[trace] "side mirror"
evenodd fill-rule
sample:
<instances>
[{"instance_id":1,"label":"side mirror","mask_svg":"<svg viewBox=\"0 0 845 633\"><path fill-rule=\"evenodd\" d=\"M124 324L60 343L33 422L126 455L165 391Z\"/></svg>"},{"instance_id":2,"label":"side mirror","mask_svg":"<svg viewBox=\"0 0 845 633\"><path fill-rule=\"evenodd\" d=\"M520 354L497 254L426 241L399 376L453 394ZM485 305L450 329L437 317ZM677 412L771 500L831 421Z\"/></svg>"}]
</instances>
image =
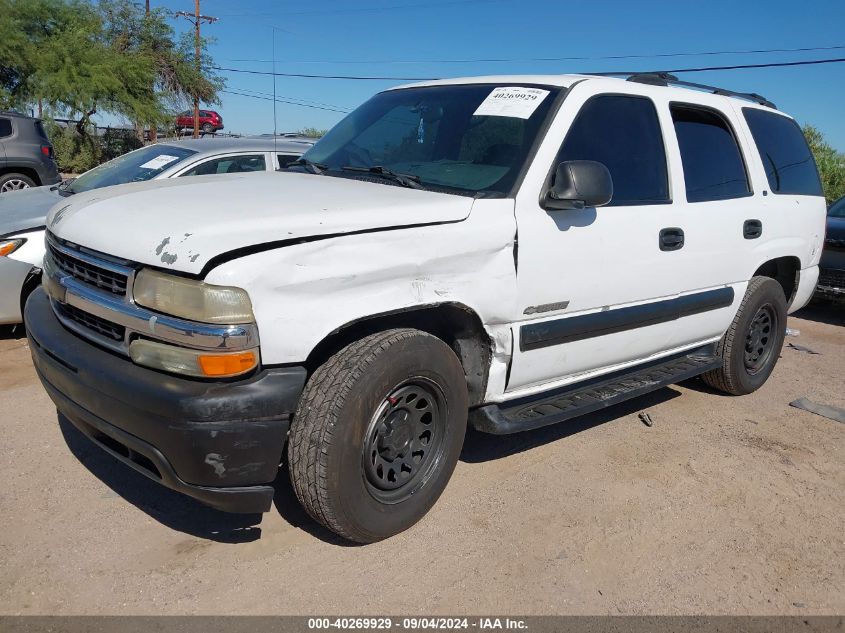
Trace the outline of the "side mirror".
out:
<instances>
[{"instance_id":1,"label":"side mirror","mask_svg":"<svg viewBox=\"0 0 845 633\"><path fill-rule=\"evenodd\" d=\"M553 184L544 195L542 199L542 206L548 210L581 209L588 207L596 207L605 205L611 201L613 193L613 185L610 173L603 164L595 161L579 160L561 162L556 169Z\"/></svg>"}]
</instances>

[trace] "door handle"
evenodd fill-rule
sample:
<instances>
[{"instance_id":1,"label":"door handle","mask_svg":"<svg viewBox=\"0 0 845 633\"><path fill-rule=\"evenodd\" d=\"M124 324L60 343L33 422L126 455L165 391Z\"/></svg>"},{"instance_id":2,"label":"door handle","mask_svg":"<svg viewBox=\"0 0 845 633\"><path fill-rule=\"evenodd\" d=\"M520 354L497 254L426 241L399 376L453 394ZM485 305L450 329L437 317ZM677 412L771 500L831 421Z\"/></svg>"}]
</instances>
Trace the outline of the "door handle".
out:
<instances>
[{"instance_id":1,"label":"door handle","mask_svg":"<svg viewBox=\"0 0 845 633\"><path fill-rule=\"evenodd\" d=\"M675 227L669 227L661 230L659 234L659 246L661 251L673 251L681 249L684 244L684 232L681 228Z\"/></svg>"},{"instance_id":2,"label":"door handle","mask_svg":"<svg viewBox=\"0 0 845 633\"><path fill-rule=\"evenodd\" d=\"M755 219L749 219L744 222L743 227L743 237L746 239L754 239L759 238L762 234L762 221Z\"/></svg>"}]
</instances>

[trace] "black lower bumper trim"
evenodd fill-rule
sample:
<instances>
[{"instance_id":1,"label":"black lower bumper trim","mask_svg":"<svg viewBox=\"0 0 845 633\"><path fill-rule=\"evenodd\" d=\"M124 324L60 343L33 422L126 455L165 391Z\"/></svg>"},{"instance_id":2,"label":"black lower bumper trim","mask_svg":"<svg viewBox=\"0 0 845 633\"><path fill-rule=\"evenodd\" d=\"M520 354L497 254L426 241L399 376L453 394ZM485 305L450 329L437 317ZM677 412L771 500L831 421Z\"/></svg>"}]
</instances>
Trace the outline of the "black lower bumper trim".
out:
<instances>
[{"instance_id":1,"label":"black lower bumper trim","mask_svg":"<svg viewBox=\"0 0 845 633\"><path fill-rule=\"evenodd\" d=\"M291 418L307 375L302 367L267 369L245 379L228 382L191 380L139 367L127 359L97 347L65 329L57 319L43 290L38 288L26 303L25 318L33 361L43 385L61 413L108 452L154 480L218 508L236 512L268 511L272 496L271 484L277 474Z\"/></svg>"}]
</instances>

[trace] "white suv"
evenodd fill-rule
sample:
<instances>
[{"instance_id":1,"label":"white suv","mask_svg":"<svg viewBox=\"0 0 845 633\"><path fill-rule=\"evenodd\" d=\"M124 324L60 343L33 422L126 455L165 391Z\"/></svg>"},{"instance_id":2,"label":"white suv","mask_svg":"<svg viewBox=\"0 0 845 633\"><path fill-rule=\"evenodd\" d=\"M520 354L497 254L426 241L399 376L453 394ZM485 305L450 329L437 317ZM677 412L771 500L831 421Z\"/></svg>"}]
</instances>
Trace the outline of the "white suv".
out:
<instances>
[{"instance_id":1,"label":"white suv","mask_svg":"<svg viewBox=\"0 0 845 633\"><path fill-rule=\"evenodd\" d=\"M728 394L745 394L760 388L774 368L784 337L787 312L803 307L815 289L825 224L825 204L813 159L797 124L761 97L698 86L691 90L669 75L636 75L627 79L579 76L501 76L431 82L381 92L352 113L285 172L196 184L164 182L100 200L97 192L76 196L49 216L44 288L31 295L25 314L35 365L47 391L65 416L106 450L151 478L218 508L239 512L268 511L279 464L286 463L298 499L313 518L351 541L373 542L410 527L430 509L446 486L460 453L467 423L489 433L507 434L557 423L695 375Z\"/></svg>"}]
</instances>

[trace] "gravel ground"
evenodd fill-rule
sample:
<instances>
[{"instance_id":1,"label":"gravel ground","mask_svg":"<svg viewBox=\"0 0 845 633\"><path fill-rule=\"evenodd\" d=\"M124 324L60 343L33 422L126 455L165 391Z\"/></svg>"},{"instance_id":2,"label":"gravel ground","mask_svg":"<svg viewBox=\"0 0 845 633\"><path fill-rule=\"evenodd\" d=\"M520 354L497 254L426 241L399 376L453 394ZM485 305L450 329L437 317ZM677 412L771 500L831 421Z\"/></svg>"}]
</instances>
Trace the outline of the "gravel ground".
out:
<instances>
[{"instance_id":1,"label":"gravel ground","mask_svg":"<svg viewBox=\"0 0 845 633\"><path fill-rule=\"evenodd\" d=\"M817 351L816 355L786 347L771 380L754 395L734 399L713 393L696 381L668 388L576 422L506 438L469 433L456 473L440 501L422 522L404 534L372 546L354 547L340 543L305 517L282 479L274 510L262 516L225 515L155 485L95 448L69 424L60 421L32 371L26 340L8 333L0 341L0 425L4 432L0 468L0 608L2 614L690 614L842 614L845 610L845 425L787 406L801 396L845 408L845 308L813 307L789 319L801 336L786 341ZM655 424L647 428L636 415L649 411Z\"/></svg>"}]
</instances>

